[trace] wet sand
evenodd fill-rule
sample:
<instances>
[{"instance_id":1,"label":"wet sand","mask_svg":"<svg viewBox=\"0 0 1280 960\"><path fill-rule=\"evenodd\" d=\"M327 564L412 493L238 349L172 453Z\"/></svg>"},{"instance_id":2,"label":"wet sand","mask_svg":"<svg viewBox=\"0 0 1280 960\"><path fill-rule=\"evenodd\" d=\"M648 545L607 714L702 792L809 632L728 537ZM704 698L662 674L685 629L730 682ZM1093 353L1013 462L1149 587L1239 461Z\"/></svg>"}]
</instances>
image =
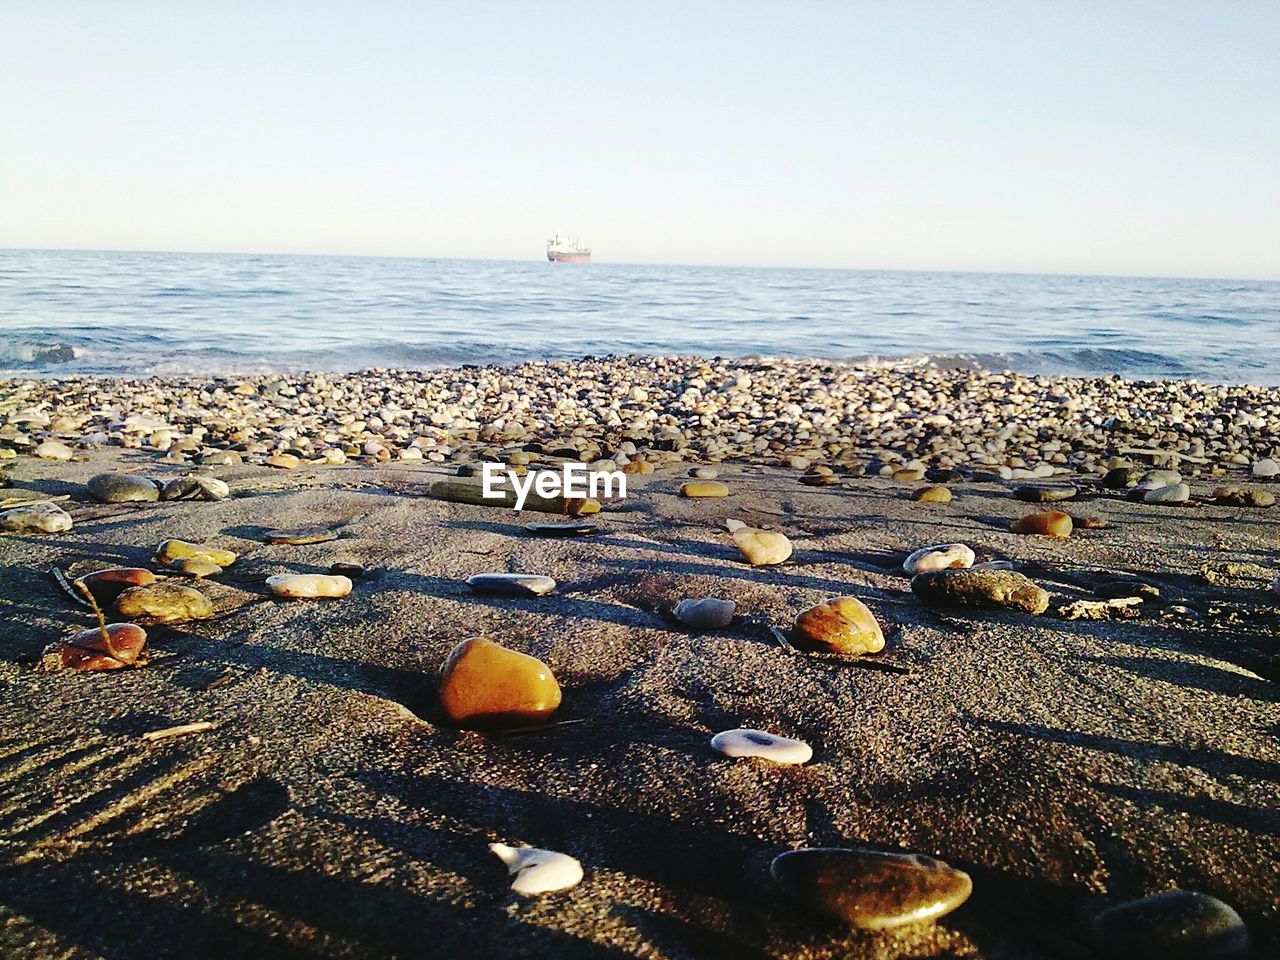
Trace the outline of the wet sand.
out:
<instances>
[{"instance_id":1,"label":"wet sand","mask_svg":"<svg viewBox=\"0 0 1280 960\"><path fill-rule=\"evenodd\" d=\"M66 496L76 527L66 534L0 536L0 915L0 955L26 958L539 956L544 957L1083 957L1087 919L1104 905L1174 887L1202 890L1235 905L1250 925L1258 957L1280 948L1280 614L1270 584L1280 543L1280 511L1140 504L1090 487L1067 508L1109 520L1066 541L1010 534L1009 522L1033 510L998 483L955 482L950 505L911 503L912 484L854 476L826 489L799 485L799 471L746 463L719 467L732 496L695 502L676 495L687 466L662 466L598 516L596 536L571 540L529 538L521 525L546 516L432 500L427 489L449 466L387 463L275 471L249 464L213 468L233 489L227 501L105 505L89 502L83 481L110 468L174 477L190 469L147 452L102 448L73 463L18 458L7 471L16 489ZM239 550L241 561L202 587L220 611L214 620L152 630L149 666L98 674L38 673L32 667L46 643L94 622L46 572L144 564L168 536ZM814 917L786 899L767 876L771 857L791 848L864 842L934 854L974 875L974 897L935 926L893 934L862 934ZM964 540L984 559L1013 559L1059 603L1088 597L1088 572L1103 568L1139 573L1162 590L1133 621L1101 622L999 612L929 612L914 598L899 564L912 548ZM548 662L565 690L561 718L585 721L535 734L496 736L450 729L433 698L435 670L456 642L483 634ZM842 594L861 597L886 627L889 672L784 649L768 633L817 601ZM587 875L574 890L529 901L517 897L487 842L529 843L577 856ZM815 758L802 768L725 759L707 747L714 732L743 725L808 740ZM272 573L323 571L335 559L355 559L371 569L345 600L308 602L270 599L262 581ZM723 527L730 516L787 533L797 549L784 566L754 569L743 563ZM738 601L738 619L724 632L691 635L667 616L679 598L709 594ZM490 570L550 574L561 584L539 600L473 596L461 581ZM320 523L340 529L340 540L301 546L262 544L266 529ZM212 730L150 743L143 732L208 720ZM1199 498L1223 480L1191 483Z\"/></svg>"}]
</instances>

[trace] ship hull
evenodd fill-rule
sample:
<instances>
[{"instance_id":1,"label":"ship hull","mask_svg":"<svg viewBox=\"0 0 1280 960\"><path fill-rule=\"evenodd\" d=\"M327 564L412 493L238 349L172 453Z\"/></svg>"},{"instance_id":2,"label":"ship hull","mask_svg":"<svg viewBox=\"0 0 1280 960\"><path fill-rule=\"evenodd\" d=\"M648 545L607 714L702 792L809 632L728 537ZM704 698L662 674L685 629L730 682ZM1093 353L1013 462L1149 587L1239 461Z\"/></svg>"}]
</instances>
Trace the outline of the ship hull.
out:
<instances>
[{"instance_id":1,"label":"ship hull","mask_svg":"<svg viewBox=\"0 0 1280 960\"><path fill-rule=\"evenodd\" d=\"M573 253L547 252L547 259L552 262L569 263L590 263L590 253Z\"/></svg>"}]
</instances>

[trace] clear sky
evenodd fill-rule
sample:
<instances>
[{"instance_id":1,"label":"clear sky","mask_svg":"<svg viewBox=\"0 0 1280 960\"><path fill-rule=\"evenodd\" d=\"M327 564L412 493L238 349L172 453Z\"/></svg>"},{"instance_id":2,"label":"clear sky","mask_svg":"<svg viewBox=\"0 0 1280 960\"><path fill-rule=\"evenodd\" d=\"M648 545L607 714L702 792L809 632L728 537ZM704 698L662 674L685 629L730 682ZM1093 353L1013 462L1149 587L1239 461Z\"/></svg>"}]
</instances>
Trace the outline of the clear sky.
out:
<instances>
[{"instance_id":1,"label":"clear sky","mask_svg":"<svg viewBox=\"0 0 1280 960\"><path fill-rule=\"evenodd\" d=\"M0 18L0 246L536 258L555 229L580 235L606 261L1067 272L1280 278L1280 0L1193 2L750 2L471 2L2 0Z\"/></svg>"}]
</instances>

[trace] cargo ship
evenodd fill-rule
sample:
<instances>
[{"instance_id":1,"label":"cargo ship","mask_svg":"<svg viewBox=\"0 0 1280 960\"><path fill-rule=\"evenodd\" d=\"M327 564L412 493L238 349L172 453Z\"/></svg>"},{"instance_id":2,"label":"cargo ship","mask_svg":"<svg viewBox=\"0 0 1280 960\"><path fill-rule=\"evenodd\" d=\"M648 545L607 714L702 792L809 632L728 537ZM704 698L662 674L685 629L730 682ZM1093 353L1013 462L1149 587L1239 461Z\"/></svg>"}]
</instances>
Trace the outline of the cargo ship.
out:
<instances>
[{"instance_id":1,"label":"cargo ship","mask_svg":"<svg viewBox=\"0 0 1280 960\"><path fill-rule=\"evenodd\" d=\"M557 233L554 238L548 240L546 254L548 260L552 262L575 263L590 263L591 250L581 244L578 239L563 238Z\"/></svg>"}]
</instances>

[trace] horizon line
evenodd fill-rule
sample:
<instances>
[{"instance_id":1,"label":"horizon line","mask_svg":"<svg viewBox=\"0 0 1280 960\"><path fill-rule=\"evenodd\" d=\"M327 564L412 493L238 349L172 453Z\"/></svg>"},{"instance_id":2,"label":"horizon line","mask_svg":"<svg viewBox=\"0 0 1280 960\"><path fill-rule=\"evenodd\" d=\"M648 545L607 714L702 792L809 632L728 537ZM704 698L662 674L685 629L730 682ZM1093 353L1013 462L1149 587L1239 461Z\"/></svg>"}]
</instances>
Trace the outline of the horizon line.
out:
<instances>
[{"instance_id":1,"label":"horizon line","mask_svg":"<svg viewBox=\"0 0 1280 960\"><path fill-rule=\"evenodd\" d=\"M548 268L569 269L593 266L646 267L680 267L692 269L781 270L863 273L960 274L986 276L1009 276L1229 282L1280 283L1280 272L1271 277L1243 276L1213 276L1182 274L1090 273L1053 270L1013 270L961 268L811 266L770 264L690 263L664 261L619 261L594 259L588 264L548 264ZM13 247L0 245L0 253L63 253L254 257L337 258L383 260L404 260L523 264L547 262L544 258L533 257L526 259L499 257L454 257L413 254L340 253L205 250L65 247Z\"/></svg>"}]
</instances>

